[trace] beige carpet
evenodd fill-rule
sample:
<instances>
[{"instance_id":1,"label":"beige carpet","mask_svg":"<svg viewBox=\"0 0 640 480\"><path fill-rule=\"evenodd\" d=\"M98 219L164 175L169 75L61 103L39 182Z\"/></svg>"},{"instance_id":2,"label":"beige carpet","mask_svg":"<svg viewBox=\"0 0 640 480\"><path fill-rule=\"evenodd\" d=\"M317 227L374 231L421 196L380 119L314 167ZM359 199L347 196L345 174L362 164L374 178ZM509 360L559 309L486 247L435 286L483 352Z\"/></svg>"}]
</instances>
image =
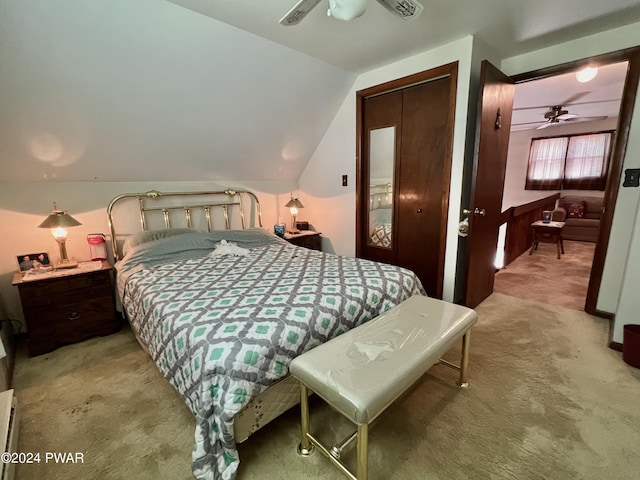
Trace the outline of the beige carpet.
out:
<instances>
[{"instance_id":1,"label":"beige carpet","mask_svg":"<svg viewBox=\"0 0 640 480\"><path fill-rule=\"evenodd\" d=\"M535 300L545 303L580 310L584 310L587 291L595 247L595 243L564 240L565 253L558 260L556 244L540 243L538 249L534 251L532 255L527 251L506 267L499 271L495 276L494 291L519 298Z\"/></svg>"},{"instance_id":2,"label":"beige carpet","mask_svg":"<svg viewBox=\"0 0 640 480\"><path fill-rule=\"evenodd\" d=\"M471 387L464 391L455 386L456 373L442 366L433 367L413 392L379 420L370 433L370 480L532 479L565 480L637 479L640 468L640 371L624 363L620 353L607 348L608 322L579 311L495 294L477 308L480 319L473 332L470 367ZM190 463L194 419L137 344L129 331L69 346L39 357L18 359L14 379L21 410L20 451L84 451L85 465L28 464L17 468L17 480L46 479L129 479L191 480ZM309 458L297 457L298 415L293 409L240 445L239 480L290 479L344 479L318 452ZM346 431L349 425L321 404L312 411L312 425L322 439Z\"/></svg>"}]
</instances>

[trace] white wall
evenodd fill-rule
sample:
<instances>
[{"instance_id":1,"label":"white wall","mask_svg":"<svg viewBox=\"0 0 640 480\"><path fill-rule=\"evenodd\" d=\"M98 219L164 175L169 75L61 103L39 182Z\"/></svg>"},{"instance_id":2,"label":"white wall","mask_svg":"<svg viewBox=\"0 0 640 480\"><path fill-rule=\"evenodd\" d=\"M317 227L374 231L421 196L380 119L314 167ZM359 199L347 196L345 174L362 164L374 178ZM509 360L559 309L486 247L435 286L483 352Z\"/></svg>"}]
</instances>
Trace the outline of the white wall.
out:
<instances>
[{"instance_id":1,"label":"white wall","mask_svg":"<svg viewBox=\"0 0 640 480\"><path fill-rule=\"evenodd\" d=\"M0 234L2 254L0 258L0 294L9 318L23 320L17 289L11 286L12 276L17 269L16 256L24 253L48 251L53 261L58 261L59 249L48 229L36 228L50 212L53 200L57 202L58 208L65 210L83 225L69 229L67 248L69 257L81 261L89 260L89 249L86 242L86 234L98 232L108 234L106 207L112 198L122 193L143 192L154 189L164 191L222 190L226 188L247 189L253 191L258 197L262 208L264 228L272 232L278 217L288 221L290 215L284 205L288 200L291 192L298 188L295 181L257 181L251 182L230 180L223 183L200 182L60 182L0 183ZM303 193L300 197L303 204L310 203ZM299 220L305 220L304 210L300 211Z\"/></svg>"},{"instance_id":2,"label":"white wall","mask_svg":"<svg viewBox=\"0 0 640 480\"><path fill-rule=\"evenodd\" d=\"M355 255L355 201L356 145L356 91L452 62L459 61L454 134L448 232L447 237L443 297L449 300L453 299L458 240L457 227L462 187L462 178L465 156L465 146L473 44L474 38L470 36L457 41L374 70L359 76L299 180L299 187L309 199L308 215L316 229L323 232L325 250L342 255ZM343 173L348 175L349 185L345 187L340 186Z\"/></svg>"},{"instance_id":3,"label":"white wall","mask_svg":"<svg viewBox=\"0 0 640 480\"><path fill-rule=\"evenodd\" d=\"M600 310L616 314L613 331L613 341L622 343L623 324L638 322L637 314L640 310L640 296L637 295L638 275L637 271L639 267L637 252L640 248L640 235L631 236L640 218L638 206L640 198L640 188L625 188L621 186L619 192L613 221L609 247L606 259L597 307ZM507 59L502 62L502 68L509 76L545 67L640 45L640 22L628 26L597 34ZM640 101L636 101L626 155L623 168L640 168Z\"/></svg>"},{"instance_id":4,"label":"white wall","mask_svg":"<svg viewBox=\"0 0 640 480\"><path fill-rule=\"evenodd\" d=\"M5 181L179 181L232 179L296 181L356 78L356 75L294 50L164 0L119 0L97 1L73 0L0 0L0 100L3 122L0 132L0 180Z\"/></svg>"}]
</instances>

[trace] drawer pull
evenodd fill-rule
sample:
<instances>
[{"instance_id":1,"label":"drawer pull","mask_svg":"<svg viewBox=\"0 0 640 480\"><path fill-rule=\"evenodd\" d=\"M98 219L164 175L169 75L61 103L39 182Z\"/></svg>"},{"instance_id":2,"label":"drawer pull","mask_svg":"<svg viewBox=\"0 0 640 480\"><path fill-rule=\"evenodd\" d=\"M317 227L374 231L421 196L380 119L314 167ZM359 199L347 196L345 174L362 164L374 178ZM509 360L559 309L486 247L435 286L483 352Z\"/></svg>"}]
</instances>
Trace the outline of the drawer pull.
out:
<instances>
[{"instance_id":1,"label":"drawer pull","mask_svg":"<svg viewBox=\"0 0 640 480\"><path fill-rule=\"evenodd\" d=\"M80 318L81 314L77 312L74 311L68 315L68 320L77 320Z\"/></svg>"}]
</instances>

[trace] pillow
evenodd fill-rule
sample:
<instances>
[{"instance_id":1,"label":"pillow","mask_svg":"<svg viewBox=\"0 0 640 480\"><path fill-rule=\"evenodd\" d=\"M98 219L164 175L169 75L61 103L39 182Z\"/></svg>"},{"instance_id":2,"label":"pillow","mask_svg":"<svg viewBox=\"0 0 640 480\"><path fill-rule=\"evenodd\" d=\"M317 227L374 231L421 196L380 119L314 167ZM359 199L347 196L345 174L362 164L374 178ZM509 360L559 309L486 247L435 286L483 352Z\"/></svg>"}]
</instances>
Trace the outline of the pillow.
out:
<instances>
[{"instance_id":1,"label":"pillow","mask_svg":"<svg viewBox=\"0 0 640 480\"><path fill-rule=\"evenodd\" d=\"M125 240L122 249L123 256L127 254L133 247L152 241L177 235L188 233L196 233L197 230L186 228L173 228L175 229L151 230L138 232L128 236Z\"/></svg>"},{"instance_id":2,"label":"pillow","mask_svg":"<svg viewBox=\"0 0 640 480\"><path fill-rule=\"evenodd\" d=\"M576 202L570 203L568 202L563 204L563 208L567 211L567 218L584 218L585 207L586 205L584 201Z\"/></svg>"}]
</instances>

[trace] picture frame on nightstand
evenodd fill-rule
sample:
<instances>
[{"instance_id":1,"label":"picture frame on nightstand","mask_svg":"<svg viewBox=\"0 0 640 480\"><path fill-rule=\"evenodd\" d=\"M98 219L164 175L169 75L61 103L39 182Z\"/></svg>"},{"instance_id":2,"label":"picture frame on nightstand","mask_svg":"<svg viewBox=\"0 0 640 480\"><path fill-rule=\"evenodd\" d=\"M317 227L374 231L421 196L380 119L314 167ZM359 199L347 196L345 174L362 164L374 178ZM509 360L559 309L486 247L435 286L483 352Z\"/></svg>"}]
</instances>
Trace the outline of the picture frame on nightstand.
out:
<instances>
[{"instance_id":1,"label":"picture frame on nightstand","mask_svg":"<svg viewBox=\"0 0 640 480\"><path fill-rule=\"evenodd\" d=\"M16 256L16 263L17 267L20 272L25 272L34 268L46 270L52 268L48 252L44 251L45 252L41 252L22 254Z\"/></svg>"}]
</instances>

